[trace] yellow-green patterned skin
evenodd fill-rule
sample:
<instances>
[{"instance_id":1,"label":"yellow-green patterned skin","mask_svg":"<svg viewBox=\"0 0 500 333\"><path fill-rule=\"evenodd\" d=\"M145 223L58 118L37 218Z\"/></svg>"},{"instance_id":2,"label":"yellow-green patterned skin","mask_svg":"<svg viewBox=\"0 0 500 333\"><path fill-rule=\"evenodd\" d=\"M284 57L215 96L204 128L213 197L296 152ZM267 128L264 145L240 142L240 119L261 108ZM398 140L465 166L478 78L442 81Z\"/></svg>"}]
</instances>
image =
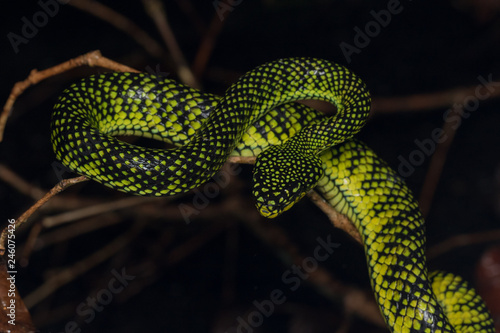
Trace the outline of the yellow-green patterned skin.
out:
<instances>
[{"instance_id":1,"label":"yellow-green patterned skin","mask_svg":"<svg viewBox=\"0 0 500 333\"><path fill-rule=\"evenodd\" d=\"M317 99L335 104L338 109L337 115L309 125L294 136L278 154L292 155L308 161L300 164L303 169L300 191L314 187L321 176L321 163L317 157L317 152L351 137L363 127L369 114L370 104L369 95L362 81L344 67L324 60L307 58L292 58L278 60L258 67L246 74L230 87L200 128L193 128L188 132L178 134L192 137L188 143L175 149L165 150L137 148L112 139L103 140L103 134L114 135L124 134L143 135L161 139L172 134L168 131L179 131L182 125L176 122L190 122L189 118L178 119L181 112L196 106L201 92L181 86L176 86L174 82L166 83L144 74L114 74L90 77L65 91L54 108L52 132L52 139L57 158L66 166L91 178L119 190L141 195L172 195L189 191L207 181L221 168L250 125L267 111L286 103L303 99ZM270 202L278 202L273 197L278 188L260 192L258 197L271 195ZM272 162L278 159L269 152L261 155L263 160ZM203 109L192 112L191 119L198 113L203 113ZM300 194L288 192L291 198Z\"/></svg>"},{"instance_id":2,"label":"yellow-green patterned skin","mask_svg":"<svg viewBox=\"0 0 500 333\"><path fill-rule=\"evenodd\" d=\"M430 274L430 278L432 282L432 288L445 312L448 316L450 323L457 332L495 332L494 324L484 303L481 298L475 292L461 277L448 273L435 271Z\"/></svg>"},{"instance_id":3,"label":"yellow-green patterned skin","mask_svg":"<svg viewBox=\"0 0 500 333\"><path fill-rule=\"evenodd\" d=\"M52 141L57 158L70 168L113 188L139 195L167 195L184 192L210 178L228 156L257 156L259 170L254 171L256 203L262 214L272 217L289 208L307 192L309 186L314 186L333 207L350 218L362 235L374 294L391 332L405 333L428 332L495 332L492 319L480 297L461 278L445 273L432 273L429 280L424 253L425 241L424 222L417 203L401 178L365 144L352 140L327 148L350 138L364 124L369 107L369 98L363 83L346 69L321 59L283 59L269 65L274 69L259 67L233 85L222 99L187 87L170 80L143 74L117 73L100 75L86 79L65 91L56 105L52 123ZM191 152L184 149L171 151L138 147L117 140L110 135L133 135L153 138L196 150ZM337 117L327 117L303 105L289 102L304 99L322 99L335 104L338 110ZM307 171L305 182L299 178L294 170ZM202 148L197 142L207 142L210 148ZM278 163L284 170L278 171L273 169ZM313 166L301 166L309 161ZM199 176L201 180L188 178Z\"/></svg>"},{"instance_id":4,"label":"yellow-green patterned skin","mask_svg":"<svg viewBox=\"0 0 500 333\"><path fill-rule=\"evenodd\" d=\"M428 277L425 256L425 234L424 221L417 203L411 192L400 177L366 145L356 140L352 140L322 153L321 159L324 163L325 176L319 182L318 189L329 203L338 211L348 216L362 235L373 290L386 322L393 332L495 332L493 322L485 305L473 289L464 284L458 288L452 283L437 284L442 274L434 274L432 283ZM468 320L459 325L453 319L462 316L468 307Z\"/></svg>"}]
</instances>

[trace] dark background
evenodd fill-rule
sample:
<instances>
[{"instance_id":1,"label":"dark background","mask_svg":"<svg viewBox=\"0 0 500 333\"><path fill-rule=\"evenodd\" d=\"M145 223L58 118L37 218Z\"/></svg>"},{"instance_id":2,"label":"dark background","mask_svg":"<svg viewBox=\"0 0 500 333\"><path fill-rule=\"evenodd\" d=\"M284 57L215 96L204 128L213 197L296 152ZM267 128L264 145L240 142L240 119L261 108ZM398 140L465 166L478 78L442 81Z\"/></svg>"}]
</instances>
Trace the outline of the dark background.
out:
<instances>
[{"instance_id":1,"label":"dark background","mask_svg":"<svg viewBox=\"0 0 500 333\"><path fill-rule=\"evenodd\" d=\"M487 1L400 1L401 11L348 62L339 45L343 42L354 45L355 27L362 29L374 19L370 11L386 9L390 1L260 1L242 0L227 15L202 79L204 90L219 94L242 73L264 62L282 57L311 56L332 60L347 66L363 78L374 97L393 97L442 91L479 84L478 76L500 78L500 30L499 7ZM31 310L35 324L43 332L61 332L68 321L77 320L83 332L225 332L215 328L222 321L229 327L239 325L235 318L253 310L252 301L267 299L273 289L288 290L280 276L290 267L273 248L234 214L206 217L202 215L190 224L151 217L141 218L147 225L125 249L54 293ZM497 99L480 102L479 108L463 121L450 148L427 220L428 243L432 246L454 235L495 230L499 222L500 158L498 153L500 116ZM10 31L20 35L24 17L31 19L41 8L36 1L16 1L2 6L0 68L1 100L5 102L14 83L26 78L32 69L42 70L92 50L100 50L104 56L141 70L157 67L177 78L167 56L156 58L149 55L132 38L103 21L68 5L60 5L59 12L15 53L7 37ZM85 68L52 78L27 90L17 101L7 124L4 141L0 145L0 162L33 184L49 190L58 180L51 164L55 159L50 144L49 124L52 105L59 92L71 82L98 70ZM331 235L341 246L323 266L333 276L347 285L370 290L362 249L340 231L334 229L324 215L306 199L291 211L274 221L305 257L312 255L317 237ZM399 163L398 156L408 157L417 147L414 141L429 138L433 130L443 126L443 115L450 106L423 111L375 112L367 126L359 136L396 169ZM17 285L22 296L34 290L57 267L66 267L104 246L124 232L140 218L126 213L116 213L121 223L33 253L27 266L18 268ZM334 303L310 284L304 283L297 291L286 293L287 301L254 332L312 332L335 331L345 319L340 301ZM204 28L198 29L177 1L164 1L170 25L188 61L193 62L203 33L216 13L213 1L190 1ZM114 269L119 271L126 266L141 287L117 296L88 324L74 311L79 304L106 287ZM457 248L430 261L429 267L450 270L475 282L475 268L480 257L495 242L482 242ZM227 223L227 229L176 263L160 264L173 249L206 230L213 223ZM0 214L2 226L10 218L16 218L34 202L5 183L0 181ZM102 1L138 24L162 45L160 36L140 1L116 2ZM105 201L126 197L89 182L61 194ZM149 244L161 244L165 230L171 230L172 243L160 250L152 273L145 279L139 269L151 254ZM418 198L429 165L430 157L406 179ZM350 332L381 332L385 331L354 316ZM250 168L244 166L239 189L228 189L250 198ZM31 218L30 223L59 211L49 211ZM227 194L213 200L215 205L228 198ZM20 231L19 250L27 232Z\"/></svg>"}]
</instances>

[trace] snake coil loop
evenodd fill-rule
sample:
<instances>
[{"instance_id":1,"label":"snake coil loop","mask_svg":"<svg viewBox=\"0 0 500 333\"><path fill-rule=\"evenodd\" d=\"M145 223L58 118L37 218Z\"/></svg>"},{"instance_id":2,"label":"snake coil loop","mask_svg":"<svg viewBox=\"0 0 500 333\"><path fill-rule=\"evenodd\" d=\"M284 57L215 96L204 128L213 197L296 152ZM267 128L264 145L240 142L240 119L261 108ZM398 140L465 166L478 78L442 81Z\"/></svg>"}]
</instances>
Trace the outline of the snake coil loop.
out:
<instances>
[{"instance_id":1,"label":"snake coil loop","mask_svg":"<svg viewBox=\"0 0 500 333\"><path fill-rule=\"evenodd\" d=\"M365 124L370 108L370 97L363 82L346 68L325 60L306 58L291 58L279 60L260 66L246 74L230 87L222 98L193 89L171 80L145 74L111 73L89 77L65 90L54 107L51 136L56 157L69 168L114 189L138 195L172 195L189 191L205 182L215 175L230 155L257 156L253 192L261 215L273 217L288 209L314 186L338 212L348 216L362 236L373 290L386 323L392 332L412 333L423 332L494 332L493 322L481 298L461 278L442 272L428 274L424 252L425 241L424 222L417 203L401 178L365 144L351 139ZM179 148L167 150L139 147L117 140L116 135L144 136L174 144ZM303 105L291 102L307 99L323 100L334 104L338 110L334 116L327 117Z\"/></svg>"}]
</instances>

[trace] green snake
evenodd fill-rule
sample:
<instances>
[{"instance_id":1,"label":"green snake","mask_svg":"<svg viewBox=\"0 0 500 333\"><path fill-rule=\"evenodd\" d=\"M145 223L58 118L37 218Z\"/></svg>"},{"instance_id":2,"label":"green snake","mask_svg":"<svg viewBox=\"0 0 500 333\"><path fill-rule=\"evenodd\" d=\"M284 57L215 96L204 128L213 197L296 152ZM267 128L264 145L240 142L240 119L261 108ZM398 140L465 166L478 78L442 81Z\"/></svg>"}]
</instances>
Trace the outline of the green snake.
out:
<instances>
[{"instance_id":1,"label":"green snake","mask_svg":"<svg viewBox=\"0 0 500 333\"><path fill-rule=\"evenodd\" d=\"M261 214L268 217L275 217L288 209L315 186L331 206L351 220L362 236L374 295L390 332L494 332L493 322L483 301L468 284L459 277L444 272L428 273L426 268L424 222L417 203L401 178L365 144L352 138L365 124L370 110L370 97L364 83L354 74L342 66L325 60L309 58L288 58L264 64L245 74L220 97L193 89L166 78L136 73L109 73L89 77L65 90L54 107L51 129L53 146L57 159L71 169L114 189L138 195L164 196L186 192L204 183L218 172L229 156L257 156L253 177L255 202ZM115 139L117 135L142 136L174 144L178 148L162 149L138 147ZM335 116L326 116L304 105L290 102L313 99L332 103L336 108Z\"/></svg>"}]
</instances>

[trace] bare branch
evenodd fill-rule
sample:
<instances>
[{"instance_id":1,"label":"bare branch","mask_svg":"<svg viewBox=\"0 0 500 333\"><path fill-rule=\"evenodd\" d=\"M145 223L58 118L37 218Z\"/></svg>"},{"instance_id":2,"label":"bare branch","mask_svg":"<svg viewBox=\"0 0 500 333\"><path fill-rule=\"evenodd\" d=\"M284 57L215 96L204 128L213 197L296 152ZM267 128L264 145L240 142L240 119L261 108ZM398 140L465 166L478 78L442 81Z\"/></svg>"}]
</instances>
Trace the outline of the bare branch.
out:
<instances>
[{"instance_id":1,"label":"bare branch","mask_svg":"<svg viewBox=\"0 0 500 333\"><path fill-rule=\"evenodd\" d=\"M168 22L166 13L162 3L157 0L143 0L144 5L148 14L151 16L157 27L165 43L166 44L174 62L177 70L177 74L183 83L194 88L200 88L201 86L195 77L187 63L183 54L178 44L175 36Z\"/></svg>"},{"instance_id":2,"label":"bare branch","mask_svg":"<svg viewBox=\"0 0 500 333\"><path fill-rule=\"evenodd\" d=\"M456 248L466 246L477 244L483 244L489 242L500 241L500 230L489 230L487 231L471 234L466 234L456 235L449 238L431 247L426 251L426 255L429 260L431 260L447 252L450 252Z\"/></svg>"},{"instance_id":3,"label":"bare branch","mask_svg":"<svg viewBox=\"0 0 500 333\"><path fill-rule=\"evenodd\" d=\"M68 187L81 182L89 180L85 177L81 176L76 178L66 179L60 182L32 206L17 219L15 223L15 231L35 212L54 196L64 190ZM3 255L5 252L5 243L7 238L8 232L7 226L2 232L0 238L0 255Z\"/></svg>"},{"instance_id":4,"label":"bare branch","mask_svg":"<svg viewBox=\"0 0 500 333\"><path fill-rule=\"evenodd\" d=\"M5 165L0 164L0 179L14 188L19 192L30 197L35 200L39 200L46 192L40 188L35 186L31 184L26 181Z\"/></svg>"},{"instance_id":5,"label":"bare branch","mask_svg":"<svg viewBox=\"0 0 500 333\"><path fill-rule=\"evenodd\" d=\"M217 13L214 13L209 28L204 35L194 59L192 69L197 78L201 77L205 70L208 62L215 46L216 39L222 30L225 20L226 19L221 19ZM229 10L228 14L231 12Z\"/></svg>"},{"instance_id":6,"label":"bare branch","mask_svg":"<svg viewBox=\"0 0 500 333\"><path fill-rule=\"evenodd\" d=\"M42 222L42 226L45 228L52 228L56 226L89 217L120 209L133 207L144 203L165 201L163 198L153 197L143 197L132 196L105 203L82 208L77 210L74 210L54 216L46 217Z\"/></svg>"},{"instance_id":7,"label":"bare branch","mask_svg":"<svg viewBox=\"0 0 500 333\"><path fill-rule=\"evenodd\" d=\"M452 121L448 121L462 112L463 112L463 107L455 107L452 112L448 113L447 117L444 122L442 138L446 138L444 141L440 141L436 144L436 148L432 156L421 191L418 202L424 217L427 217L431 207L435 192L445 164L448 152L456 133L458 127L454 125Z\"/></svg>"},{"instance_id":8,"label":"bare branch","mask_svg":"<svg viewBox=\"0 0 500 333\"><path fill-rule=\"evenodd\" d=\"M339 297L343 301L344 307L348 313L353 313L380 327L385 327L385 323L373 298L361 291L353 287L346 285L332 277L328 271L319 265L316 269L308 272L308 281L314 285L324 295L328 298L334 301L338 301ZM262 240L271 246L279 249L282 254L280 257L289 257L289 261L299 267L303 265L305 258L282 230L282 229L271 223L263 223L255 209L251 213L247 212L240 216Z\"/></svg>"},{"instance_id":9,"label":"bare branch","mask_svg":"<svg viewBox=\"0 0 500 333\"><path fill-rule=\"evenodd\" d=\"M40 71L33 69L30 73L27 79L17 82L12 89L10 94L3 108L2 114L0 116L0 143L3 139L3 135L7 120L13 110L13 106L18 97L28 88L48 78L67 71L71 69L85 65L92 67L98 66L101 67L116 71L133 72L139 72L136 70L124 65L120 64L102 56L100 52L96 50L69 60L53 67Z\"/></svg>"},{"instance_id":10,"label":"bare branch","mask_svg":"<svg viewBox=\"0 0 500 333\"><path fill-rule=\"evenodd\" d=\"M444 107L448 107L454 104L464 101L467 97L476 95L477 85L463 88L456 88L432 93L422 94L416 94L407 96L383 98L385 97L372 98L372 112L377 113L394 113L406 111L425 111ZM491 93L485 100L500 97L500 89L493 89Z\"/></svg>"},{"instance_id":11,"label":"bare branch","mask_svg":"<svg viewBox=\"0 0 500 333\"><path fill-rule=\"evenodd\" d=\"M163 56L163 50L161 46L143 30L128 18L103 4L93 0L73 0L67 3L69 4L96 17L97 17L129 35L133 39L147 51L151 55L156 58L161 59Z\"/></svg>"},{"instance_id":12,"label":"bare branch","mask_svg":"<svg viewBox=\"0 0 500 333\"><path fill-rule=\"evenodd\" d=\"M134 238L138 237L140 231L144 226L146 224L139 220L129 229L129 231L117 237L106 245L85 258L77 262L70 267L61 270L54 274L35 290L24 298L25 303L28 308L31 308L61 287L72 281L97 265L103 262L119 251L131 242Z\"/></svg>"}]
</instances>

